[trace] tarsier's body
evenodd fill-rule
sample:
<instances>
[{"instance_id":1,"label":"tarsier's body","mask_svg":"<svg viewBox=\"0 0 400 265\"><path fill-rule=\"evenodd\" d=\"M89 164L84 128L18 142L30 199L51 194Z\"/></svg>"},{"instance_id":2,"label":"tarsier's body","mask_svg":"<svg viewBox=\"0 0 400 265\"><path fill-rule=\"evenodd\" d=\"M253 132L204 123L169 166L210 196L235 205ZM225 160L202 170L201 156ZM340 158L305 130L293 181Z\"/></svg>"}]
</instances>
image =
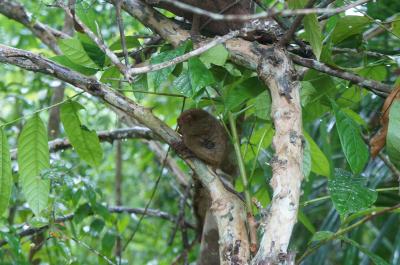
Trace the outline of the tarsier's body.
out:
<instances>
[{"instance_id":1,"label":"tarsier's body","mask_svg":"<svg viewBox=\"0 0 400 265\"><path fill-rule=\"evenodd\" d=\"M215 168L219 168L226 173L230 175L235 174L236 168L234 161L233 148L226 131L222 124L213 116L207 112L201 109L191 109L182 113L178 119L179 131L182 135L184 145L197 157Z\"/></svg>"}]
</instances>

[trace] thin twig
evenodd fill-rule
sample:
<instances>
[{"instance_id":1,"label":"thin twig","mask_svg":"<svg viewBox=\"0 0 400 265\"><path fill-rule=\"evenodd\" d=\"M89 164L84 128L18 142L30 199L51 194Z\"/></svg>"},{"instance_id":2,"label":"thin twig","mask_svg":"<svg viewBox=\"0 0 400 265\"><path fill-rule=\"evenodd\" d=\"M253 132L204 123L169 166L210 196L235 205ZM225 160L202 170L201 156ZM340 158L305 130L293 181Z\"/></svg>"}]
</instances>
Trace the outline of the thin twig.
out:
<instances>
[{"instance_id":1,"label":"thin twig","mask_svg":"<svg viewBox=\"0 0 400 265\"><path fill-rule=\"evenodd\" d=\"M294 54L290 54L290 56L295 63L306 67L311 68L324 73L344 79L350 81L355 84L365 88L378 95L383 97L387 97L391 90L391 86L372 80L366 79L355 74L338 69L333 68L321 62L312 59L304 58Z\"/></svg>"},{"instance_id":2,"label":"thin twig","mask_svg":"<svg viewBox=\"0 0 400 265\"><path fill-rule=\"evenodd\" d=\"M118 26L120 35L122 49L123 51L125 62L125 66L128 68L129 61L127 48L126 45L126 41L124 31L123 21L121 13L121 0L117 0L116 5L115 3L116 11L117 22Z\"/></svg>"},{"instance_id":3,"label":"thin twig","mask_svg":"<svg viewBox=\"0 0 400 265\"><path fill-rule=\"evenodd\" d=\"M229 33L223 36L217 37L213 40L205 44L200 46L200 47L185 54L177 57L173 59L162 63L156 64L140 67L133 67L128 70L128 74L129 76L141 74L159 70L167 67L172 66L185 61L191 58L199 55L218 45L223 43L230 39L231 39L237 36L241 33L238 29Z\"/></svg>"}]
</instances>

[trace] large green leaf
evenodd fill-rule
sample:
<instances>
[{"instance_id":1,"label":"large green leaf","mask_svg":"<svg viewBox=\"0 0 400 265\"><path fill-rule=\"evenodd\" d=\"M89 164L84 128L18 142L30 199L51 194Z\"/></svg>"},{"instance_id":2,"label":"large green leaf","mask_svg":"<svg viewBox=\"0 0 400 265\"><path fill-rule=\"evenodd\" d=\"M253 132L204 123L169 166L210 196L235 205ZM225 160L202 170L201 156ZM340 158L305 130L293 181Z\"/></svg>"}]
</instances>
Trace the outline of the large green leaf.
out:
<instances>
[{"instance_id":1,"label":"large green leaf","mask_svg":"<svg viewBox=\"0 0 400 265\"><path fill-rule=\"evenodd\" d=\"M376 201L377 197L377 193L376 191L366 187L363 183L364 179L362 178L354 178L349 172L339 169L335 169L335 177L328 182L328 189L331 195L332 200L336 209L341 215L345 215L351 213L357 212L364 209L369 207Z\"/></svg>"},{"instance_id":2,"label":"large green leaf","mask_svg":"<svg viewBox=\"0 0 400 265\"><path fill-rule=\"evenodd\" d=\"M323 176L330 177L330 168L328 160L325 155L311 137L308 133L304 131L304 136L310 148L311 158L311 171L315 173Z\"/></svg>"},{"instance_id":3,"label":"large green leaf","mask_svg":"<svg viewBox=\"0 0 400 265\"><path fill-rule=\"evenodd\" d=\"M68 39L63 39L59 41L59 46L65 56L71 61L75 64L77 64L88 68L92 68L97 69L98 67L96 63L89 57L79 39L75 38L72 38Z\"/></svg>"},{"instance_id":4,"label":"large green leaf","mask_svg":"<svg viewBox=\"0 0 400 265\"><path fill-rule=\"evenodd\" d=\"M352 171L355 173L360 173L363 169L369 158L369 154L368 149L361 136L360 126L356 123L342 111L338 107L336 103L332 102L333 107L336 119L336 125L343 151Z\"/></svg>"},{"instance_id":5,"label":"large green leaf","mask_svg":"<svg viewBox=\"0 0 400 265\"><path fill-rule=\"evenodd\" d=\"M8 141L2 126L0 129L0 217L8 206L9 200L11 195L12 185L12 175L11 162Z\"/></svg>"},{"instance_id":6,"label":"large green leaf","mask_svg":"<svg viewBox=\"0 0 400 265\"><path fill-rule=\"evenodd\" d=\"M255 101L259 99L256 98L263 92L266 91L264 86L262 85L257 77L242 77L237 81L230 84L226 86L225 92L223 96L224 104L227 109L231 111L236 111L238 107L239 107L248 100L251 99L252 102L249 102L249 105L256 105ZM258 113L265 116L268 115L269 120L269 112L264 114ZM269 106L271 101L270 97L269 99ZM269 98L269 93L268 95L264 96ZM264 103L268 104L268 100Z\"/></svg>"},{"instance_id":7,"label":"large green leaf","mask_svg":"<svg viewBox=\"0 0 400 265\"><path fill-rule=\"evenodd\" d=\"M313 52L318 61L319 59L321 54L322 48L322 40L323 40L321 28L318 21L317 16L314 14L309 14L311 15L306 15L303 20L305 32L305 37L308 42L310 42Z\"/></svg>"},{"instance_id":8,"label":"large green leaf","mask_svg":"<svg viewBox=\"0 0 400 265\"><path fill-rule=\"evenodd\" d=\"M187 71L184 71L174 80L173 85L174 87L185 96L188 97L193 97L195 93L194 92L190 83L190 80L189 75Z\"/></svg>"},{"instance_id":9,"label":"large green leaf","mask_svg":"<svg viewBox=\"0 0 400 265\"><path fill-rule=\"evenodd\" d=\"M400 112L400 100L395 100L392 105L390 109L389 116L389 123L387 136L386 140L386 144L387 152L391 161L398 167L400 168Z\"/></svg>"},{"instance_id":10,"label":"large green leaf","mask_svg":"<svg viewBox=\"0 0 400 265\"><path fill-rule=\"evenodd\" d=\"M266 90L263 91L263 92L258 95L255 99L254 104L255 110L254 114L258 117L265 120L271 120L271 98L269 92Z\"/></svg>"},{"instance_id":11,"label":"large green leaf","mask_svg":"<svg viewBox=\"0 0 400 265\"><path fill-rule=\"evenodd\" d=\"M185 42L184 44L175 49L162 52L155 56L151 58L150 62L152 63L150 64L158 64L163 62L170 61L177 57L181 55L185 52L187 46ZM174 66L167 67L157 71L155 71L148 73L148 77L152 82L154 86L155 90L156 90L160 87L163 82L167 80L169 76L175 68L176 65L172 65Z\"/></svg>"},{"instance_id":12,"label":"large green leaf","mask_svg":"<svg viewBox=\"0 0 400 265\"><path fill-rule=\"evenodd\" d=\"M347 16L340 18L336 24L332 34L332 40L334 44L336 44L341 42L351 36L356 35L362 32L363 32L364 28L368 23L369 25L369 20L367 17L363 16Z\"/></svg>"},{"instance_id":13,"label":"large green leaf","mask_svg":"<svg viewBox=\"0 0 400 265\"><path fill-rule=\"evenodd\" d=\"M105 62L106 60L106 56L105 54L92 39L89 38L86 34L78 33L77 36L81 43L84 50L91 60L96 63L96 65L100 67L100 68L104 67Z\"/></svg>"},{"instance_id":14,"label":"large green leaf","mask_svg":"<svg viewBox=\"0 0 400 265\"><path fill-rule=\"evenodd\" d=\"M90 68L77 64L71 61L67 56L63 55L59 55L51 58L51 60L52 60L71 69L88 76L93 75L98 71L98 69Z\"/></svg>"},{"instance_id":15,"label":"large green leaf","mask_svg":"<svg viewBox=\"0 0 400 265\"><path fill-rule=\"evenodd\" d=\"M68 138L80 157L90 165L96 167L100 165L103 155L102 149L100 145L99 139L95 131L90 130L83 126L82 126L78 115L78 111L85 108L77 102L70 101L62 105L60 114L63 125Z\"/></svg>"},{"instance_id":16,"label":"large green leaf","mask_svg":"<svg viewBox=\"0 0 400 265\"><path fill-rule=\"evenodd\" d=\"M83 1L78 1L75 7L76 16L78 16L81 21L95 34L98 35L100 34L97 29L96 22L97 16L95 9L90 6Z\"/></svg>"},{"instance_id":17,"label":"large green leaf","mask_svg":"<svg viewBox=\"0 0 400 265\"><path fill-rule=\"evenodd\" d=\"M50 168L48 144L47 132L45 126L39 116L36 114L26 122L19 138L18 143L18 154L19 178L19 182L23 192L30 207L35 214L35 215L39 215L41 211L47 207L50 188L50 183L48 179L42 179L41 175L42 171Z\"/></svg>"},{"instance_id":18,"label":"large green leaf","mask_svg":"<svg viewBox=\"0 0 400 265\"><path fill-rule=\"evenodd\" d=\"M208 67L212 64L220 66L224 65L228 58L229 54L225 47L221 44L214 47L212 48L207 51L200 56L200 60Z\"/></svg>"},{"instance_id":19,"label":"large green leaf","mask_svg":"<svg viewBox=\"0 0 400 265\"><path fill-rule=\"evenodd\" d=\"M195 57L188 60L188 70L191 86L195 93L197 93L200 89L212 84L215 82L214 78L212 74L206 67L198 58Z\"/></svg>"}]
</instances>

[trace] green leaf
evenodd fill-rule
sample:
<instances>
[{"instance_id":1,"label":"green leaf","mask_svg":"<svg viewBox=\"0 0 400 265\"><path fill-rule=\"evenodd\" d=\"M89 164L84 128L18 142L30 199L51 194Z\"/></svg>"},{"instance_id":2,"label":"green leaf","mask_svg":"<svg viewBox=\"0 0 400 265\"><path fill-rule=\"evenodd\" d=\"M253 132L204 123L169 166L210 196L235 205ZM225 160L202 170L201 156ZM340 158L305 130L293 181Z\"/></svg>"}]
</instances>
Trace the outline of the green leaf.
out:
<instances>
[{"instance_id":1,"label":"green leaf","mask_svg":"<svg viewBox=\"0 0 400 265\"><path fill-rule=\"evenodd\" d=\"M256 97L260 95L262 92L266 91L264 86L260 82L257 77L253 77L249 78L244 77L231 84L227 85L223 98L225 107L230 111L234 111L245 102L251 98L252 103L249 102L250 105L253 104L255 105ZM265 114L259 114L266 116L269 112ZM269 97L269 93L267 96ZM269 102L271 101L269 98Z\"/></svg>"},{"instance_id":2,"label":"green leaf","mask_svg":"<svg viewBox=\"0 0 400 265\"><path fill-rule=\"evenodd\" d=\"M78 115L78 111L85 108L77 102L69 101L61 106L61 110L60 115L65 131L72 145L75 149L80 157L90 165L96 167L100 165L102 159L103 153L102 149L100 145L99 139L95 131L90 130L83 126L82 126Z\"/></svg>"},{"instance_id":3,"label":"green leaf","mask_svg":"<svg viewBox=\"0 0 400 265\"><path fill-rule=\"evenodd\" d=\"M399 38L400 38L400 20L396 19L396 20L392 22L392 33L395 35Z\"/></svg>"},{"instance_id":4,"label":"green leaf","mask_svg":"<svg viewBox=\"0 0 400 265\"><path fill-rule=\"evenodd\" d=\"M119 82L118 80L121 76L121 74L119 70L116 66L111 66L104 71L100 79L101 82L106 83L112 84L117 87L117 86Z\"/></svg>"},{"instance_id":5,"label":"green leaf","mask_svg":"<svg viewBox=\"0 0 400 265\"><path fill-rule=\"evenodd\" d=\"M229 54L225 47L221 44L212 48L205 52L206 53L201 54L200 59L208 68L213 64L215 65L222 66L224 65L228 58Z\"/></svg>"},{"instance_id":6,"label":"green leaf","mask_svg":"<svg viewBox=\"0 0 400 265\"><path fill-rule=\"evenodd\" d=\"M386 141L386 146L387 152L391 161L399 168L400 168L400 116L400 100L395 100L392 104L390 108L389 117L389 123L387 136Z\"/></svg>"},{"instance_id":7,"label":"green leaf","mask_svg":"<svg viewBox=\"0 0 400 265\"><path fill-rule=\"evenodd\" d=\"M158 64L163 62L170 61L175 58L182 55L185 52L187 45L185 42L184 44L175 49L167 51L162 52L155 56L151 58L150 62L152 63L150 64ZM155 90L156 90L160 87L163 82L167 80L169 76L172 72L175 69L176 65L172 65L174 66L167 67L157 71L155 71L148 73L148 77L151 81L154 86Z\"/></svg>"},{"instance_id":8,"label":"green leaf","mask_svg":"<svg viewBox=\"0 0 400 265\"><path fill-rule=\"evenodd\" d=\"M335 44L339 43L348 38L351 36L359 34L364 30L365 26L369 24L369 20L367 17L363 16L346 16L341 18L337 21L337 22L332 34L332 40L334 44Z\"/></svg>"},{"instance_id":9,"label":"green leaf","mask_svg":"<svg viewBox=\"0 0 400 265\"><path fill-rule=\"evenodd\" d=\"M4 212L8 206L11 194L13 181L12 178L12 172L10 154L8 142L7 137L4 131L3 126L0 129L0 217Z\"/></svg>"},{"instance_id":10,"label":"green leaf","mask_svg":"<svg viewBox=\"0 0 400 265\"><path fill-rule=\"evenodd\" d=\"M75 64L77 64L88 68L92 68L97 69L98 67L96 63L90 58L83 47L82 43L76 38L71 38L69 39L63 39L59 41L59 46L65 56L71 61Z\"/></svg>"},{"instance_id":11,"label":"green leaf","mask_svg":"<svg viewBox=\"0 0 400 265\"><path fill-rule=\"evenodd\" d=\"M369 207L376 201L377 197L377 193L376 191L366 187L363 183L364 179L362 178L355 178L348 172L340 169L336 169L334 178L328 182L328 189L335 207L339 214L343 216L352 213L365 209Z\"/></svg>"},{"instance_id":12,"label":"green leaf","mask_svg":"<svg viewBox=\"0 0 400 265\"><path fill-rule=\"evenodd\" d=\"M374 264L379 265L389 265L389 263L387 262L379 256L369 250L369 249L362 246L360 244L353 240L349 238L342 236L338 237L345 242L357 248L364 253L372 260Z\"/></svg>"},{"instance_id":13,"label":"green leaf","mask_svg":"<svg viewBox=\"0 0 400 265\"><path fill-rule=\"evenodd\" d=\"M193 97L195 93L194 92L191 85L189 75L187 71L184 71L174 80L173 85L178 91L187 97Z\"/></svg>"},{"instance_id":14,"label":"green leaf","mask_svg":"<svg viewBox=\"0 0 400 265\"><path fill-rule=\"evenodd\" d=\"M188 60L188 70L190 82L195 94L202 88L203 88L214 83L215 82L214 78L212 74L206 67L198 58L195 57Z\"/></svg>"},{"instance_id":15,"label":"green leaf","mask_svg":"<svg viewBox=\"0 0 400 265\"><path fill-rule=\"evenodd\" d=\"M149 90L148 85L148 83L147 74L140 74L142 75L138 75L136 80L133 84L132 82L132 88L134 91L135 92L133 92L136 99L139 100L143 99L146 93L136 92L135 91L141 91L145 92Z\"/></svg>"},{"instance_id":16,"label":"green leaf","mask_svg":"<svg viewBox=\"0 0 400 265\"><path fill-rule=\"evenodd\" d=\"M43 170L50 168L48 144L47 132L45 126L40 118L38 114L36 114L26 122L19 138L18 143L18 153L19 179L20 186L22 187L22 191L30 207L35 215L39 215L41 211L47 207L50 188L50 183L48 179L42 179L41 174Z\"/></svg>"},{"instance_id":17,"label":"green leaf","mask_svg":"<svg viewBox=\"0 0 400 265\"><path fill-rule=\"evenodd\" d=\"M95 62L97 66L101 68L104 67L106 57L105 53L101 50L93 40L89 38L86 34L78 33L77 35L81 43L84 50L93 62Z\"/></svg>"},{"instance_id":18,"label":"green leaf","mask_svg":"<svg viewBox=\"0 0 400 265\"><path fill-rule=\"evenodd\" d=\"M366 122L359 114L355 112L351 109L347 108L341 110L344 112L344 113L358 124L361 126L367 127L367 123Z\"/></svg>"},{"instance_id":19,"label":"green leaf","mask_svg":"<svg viewBox=\"0 0 400 265\"><path fill-rule=\"evenodd\" d=\"M315 173L323 176L330 177L330 168L328 160L325 155L311 137L307 132L303 131L305 139L306 139L310 148L311 158L311 171Z\"/></svg>"},{"instance_id":20,"label":"green leaf","mask_svg":"<svg viewBox=\"0 0 400 265\"><path fill-rule=\"evenodd\" d=\"M140 42L138 41L137 37L133 36L125 36L126 48L129 49L135 48L140 46ZM114 43L110 45L110 49L113 51L123 50L122 49L121 39L119 37L118 40L114 42Z\"/></svg>"},{"instance_id":21,"label":"green leaf","mask_svg":"<svg viewBox=\"0 0 400 265\"><path fill-rule=\"evenodd\" d=\"M302 107L304 107L314 99L315 99L316 90L310 81L302 81L300 82L302 87L301 90L301 103Z\"/></svg>"},{"instance_id":22,"label":"green leaf","mask_svg":"<svg viewBox=\"0 0 400 265\"><path fill-rule=\"evenodd\" d=\"M60 56L55 56L50 59L71 69L88 76L93 75L98 71L98 69L90 68L82 66L83 65L76 64L69 59L68 58L67 56L63 55L58 55Z\"/></svg>"},{"instance_id":23,"label":"green leaf","mask_svg":"<svg viewBox=\"0 0 400 265\"><path fill-rule=\"evenodd\" d=\"M271 120L271 98L269 92L265 90L255 98L254 106L255 108L255 116L265 120Z\"/></svg>"},{"instance_id":24,"label":"green leaf","mask_svg":"<svg viewBox=\"0 0 400 265\"><path fill-rule=\"evenodd\" d=\"M317 16L314 14L309 14L311 15L306 15L303 20L305 32L305 39L309 42L310 42L314 55L316 56L317 60L319 60L321 54L322 48L322 42L323 40L321 28L318 21Z\"/></svg>"},{"instance_id":25,"label":"green leaf","mask_svg":"<svg viewBox=\"0 0 400 265\"><path fill-rule=\"evenodd\" d=\"M75 10L76 14L79 18L94 34L98 35L96 23L97 13L96 15L95 10L92 6L84 4L84 3L85 2L81 1L80 2L76 4Z\"/></svg>"},{"instance_id":26,"label":"green leaf","mask_svg":"<svg viewBox=\"0 0 400 265\"><path fill-rule=\"evenodd\" d=\"M336 125L343 151L352 171L355 173L360 173L363 169L369 158L369 154L368 149L366 145L361 137L361 133L359 125L357 124L349 117L342 111L339 109L336 103L332 102L333 107L336 119Z\"/></svg>"}]
</instances>

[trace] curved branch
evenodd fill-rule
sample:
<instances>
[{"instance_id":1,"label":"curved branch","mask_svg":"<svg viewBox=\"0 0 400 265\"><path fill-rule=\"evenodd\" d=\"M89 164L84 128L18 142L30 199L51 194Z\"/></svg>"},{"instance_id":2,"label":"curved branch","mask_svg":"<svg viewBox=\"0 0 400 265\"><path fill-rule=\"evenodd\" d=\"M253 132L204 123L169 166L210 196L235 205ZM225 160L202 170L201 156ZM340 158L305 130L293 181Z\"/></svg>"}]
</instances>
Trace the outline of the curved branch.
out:
<instances>
[{"instance_id":1,"label":"curved branch","mask_svg":"<svg viewBox=\"0 0 400 265\"><path fill-rule=\"evenodd\" d=\"M146 140L158 139L150 129L144 127L136 126L137 127L117 129L110 131L103 131L97 133L100 141L102 142L106 141L111 143L115 140L128 139L135 138L148 139ZM61 139L56 139L48 142L49 150L51 152L55 152L73 147L67 138L63 138ZM10 151L11 155L11 159L16 159L17 155L17 149L13 149Z\"/></svg>"}]
</instances>

